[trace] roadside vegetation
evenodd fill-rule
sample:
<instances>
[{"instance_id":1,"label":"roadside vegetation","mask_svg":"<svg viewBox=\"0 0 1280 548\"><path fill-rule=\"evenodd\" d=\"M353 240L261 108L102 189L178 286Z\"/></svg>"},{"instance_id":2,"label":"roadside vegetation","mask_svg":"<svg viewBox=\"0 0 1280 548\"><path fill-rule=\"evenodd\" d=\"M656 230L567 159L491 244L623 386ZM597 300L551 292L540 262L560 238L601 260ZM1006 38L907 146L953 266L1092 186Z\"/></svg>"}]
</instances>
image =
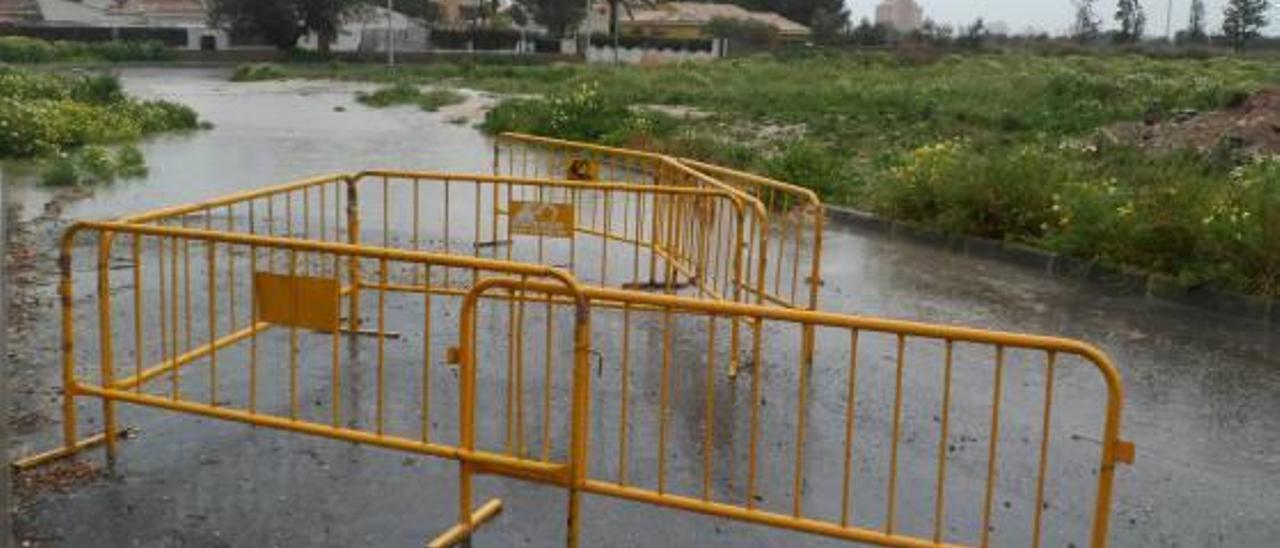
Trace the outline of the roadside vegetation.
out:
<instances>
[{"instance_id":1,"label":"roadside vegetation","mask_svg":"<svg viewBox=\"0 0 1280 548\"><path fill-rule=\"evenodd\" d=\"M285 72L279 65L268 63L253 63L251 64L243 64L236 67L231 77L231 81L236 82L245 82L266 81L283 79L287 76Z\"/></svg>"},{"instance_id":2,"label":"roadside vegetation","mask_svg":"<svg viewBox=\"0 0 1280 548\"><path fill-rule=\"evenodd\" d=\"M50 161L41 179L42 184L49 186L80 186L109 183L121 179L144 177L148 172L144 157L138 148L132 145L124 145L115 150L99 145L89 145L73 152L60 154Z\"/></svg>"},{"instance_id":3,"label":"roadside vegetation","mask_svg":"<svg viewBox=\"0 0 1280 548\"><path fill-rule=\"evenodd\" d=\"M1187 288L1207 284L1258 294L1280 295L1280 158L1229 139L1201 149L1154 152L1112 134L1113 125L1154 123L1242 105L1254 94L1280 82L1280 63L1229 58L1161 59L1138 56L1050 56L1019 54L951 55L923 62L893 55L822 53L751 57L714 63L634 67L572 65L442 64L399 68L345 65L284 65L290 77L331 78L466 87L529 97L507 99L489 113L481 128L488 132L519 131L663 151L744 168L816 189L829 202L848 205L941 231L1021 242L1118 267L1137 268L1172 276Z\"/></svg>"},{"instance_id":4,"label":"roadside vegetation","mask_svg":"<svg viewBox=\"0 0 1280 548\"><path fill-rule=\"evenodd\" d=\"M100 145L126 145L148 135L169 131L194 129L200 126L196 113L186 106L165 101L145 101L130 97L123 91L117 78L110 75L61 75L0 66L0 159L33 159L46 164L45 182L60 185L110 181L117 178L137 176L145 172L145 164L137 150L126 146L114 152Z\"/></svg>"},{"instance_id":5,"label":"roadside vegetation","mask_svg":"<svg viewBox=\"0 0 1280 548\"><path fill-rule=\"evenodd\" d=\"M15 36L0 36L0 62L19 64L145 61L168 61L176 58L174 51L157 41L114 41L91 43L81 42L47 41L38 39Z\"/></svg>"},{"instance_id":6,"label":"roadside vegetation","mask_svg":"<svg viewBox=\"0 0 1280 548\"><path fill-rule=\"evenodd\" d=\"M381 88L370 93L359 93L356 98L357 102L371 107L378 108L410 104L418 105L423 111L434 112L443 107L465 102L465 96L458 92L447 88L439 88L423 91L417 86L405 83L400 83L390 86Z\"/></svg>"}]
</instances>

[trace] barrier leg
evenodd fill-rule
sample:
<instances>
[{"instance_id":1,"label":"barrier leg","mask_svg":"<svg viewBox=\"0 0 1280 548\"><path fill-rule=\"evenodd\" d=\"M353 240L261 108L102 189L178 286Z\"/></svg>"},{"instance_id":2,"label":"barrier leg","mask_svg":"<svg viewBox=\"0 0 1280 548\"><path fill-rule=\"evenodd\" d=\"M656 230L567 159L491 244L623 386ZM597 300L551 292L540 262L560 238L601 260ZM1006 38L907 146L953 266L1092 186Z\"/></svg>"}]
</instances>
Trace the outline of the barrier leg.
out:
<instances>
[{"instance_id":1,"label":"barrier leg","mask_svg":"<svg viewBox=\"0 0 1280 548\"><path fill-rule=\"evenodd\" d=\"M503 504L500 498L491 499L472 512L471 508L472 492L471 484L473 473L471 463L464 462L460 464L459 505L459 522L424 545L428 548L444 548L454 546L471 547L471 538L477 528L495 517L501 513Z\"/></svg>"}]
</instances>

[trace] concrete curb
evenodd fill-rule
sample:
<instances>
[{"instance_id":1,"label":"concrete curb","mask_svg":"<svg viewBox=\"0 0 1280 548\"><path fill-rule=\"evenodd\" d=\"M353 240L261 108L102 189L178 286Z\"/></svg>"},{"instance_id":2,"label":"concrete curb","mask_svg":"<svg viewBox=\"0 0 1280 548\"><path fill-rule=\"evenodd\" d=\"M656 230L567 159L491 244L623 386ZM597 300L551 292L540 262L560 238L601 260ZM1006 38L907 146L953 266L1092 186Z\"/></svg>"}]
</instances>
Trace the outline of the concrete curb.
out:
<instances>
[{"instance_id":1,"label":"concrete curb","mask_svg":"<svg viewBox=\"0 0 1280 548\"><path fill-rule=\"evenodd\" d=\"M1023 244L977 237L952 235L907 223L880 218L870 213L845 207L825 205L829 220L846 227L891 239L900 239L942 248L966 256L1003 262L1057 277L1086 280L1121 295L1137 296L1204 309L1271 324L1280 324L1280 303L1274 298L1248 295L1212 288L1187 289L1170 276L1126 268L1120 269L1092 261L1062 255Z\"/></svg>"}]
</instances>

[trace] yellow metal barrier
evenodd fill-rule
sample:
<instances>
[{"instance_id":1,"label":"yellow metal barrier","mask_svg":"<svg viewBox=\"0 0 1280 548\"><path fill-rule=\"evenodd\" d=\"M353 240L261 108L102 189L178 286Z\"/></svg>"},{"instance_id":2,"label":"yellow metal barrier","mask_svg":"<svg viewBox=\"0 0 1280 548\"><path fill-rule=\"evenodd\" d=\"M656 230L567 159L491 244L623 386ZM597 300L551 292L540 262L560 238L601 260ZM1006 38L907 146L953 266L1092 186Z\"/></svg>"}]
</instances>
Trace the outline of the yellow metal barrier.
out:
<instances>
[{"instance_id":1,"label":"yellow metal barrier","mask_svg":"<svg viewBox=\"0 0 1280 548\"><path fill-rule=\"evenodd\" d=\"M1119 438L1123 393L1117 369L1096 348L1071 340L818 312L764 298L759 258L766 256L769 217L801 207L754 209L773 182L696 163L708 177L744 179L734 187L385 171L323 177L107 222L79 222L63 238L60 289L63 312L63 447L14 463L26 468L103 443L114 458L120 402L457 460L460 477L458 520L429 544L442 547L466 540L503 509L498 499L476 506L473 475L488 474L560 487L568 494L566 542L577 546L581 523L590 517L581 495L594 494L852 541L891 546L1106 543L1115 464L1133 459L1133 446ZM75 399L99 398L104 433L82 438ZM746 386L715 371L745 359L755 365ZM611 169L579 164L577 175L605 177ZM75 325L87 317L97 341L86 343ZM96 291L83 292L80 274L96 275ZM458 376L434 373L444 363L457 364ZM1072 401L1071 413L1053 412L1059 401ZM1099 458L1080 440L1098 439ZM820 254L820 221L811 245Z\"/></svg>"},{"instance_id":2,"label":"yellow metal barrier","mask_svg":"<svg viewBox=\"0 0 1280 548\"><path fill-rule=\"evenodd\" d=\"M1115 465L1133 460L1133 446L1119 438L1123 394L1119 372L1097 348L1073 340L589 287L569 291L550 284L509 279L486 281L472 290L463 314L474 314L476 300L489 290L559 294L572 299L578 309L571 418L572 450L569 455L570 525L585 520L574 498L585 492L854 541L890 546L1042 544L1050 474L1049 459L1057 378L1064 369L1096 372L1104 392L1097 435L1102 445L1090 528L1084 532L1090 546L1105 546ZM1002 494L1004 509L1017 505L1034 508L1029 520L996 532L999 458L1020 445L1002 430L1011 419L1001 402L1013 398L1006 377L1025 379L1028 368L1040 372L1040 414L1016 431L1038 434L1030 447L1034 493L1015 503ZM765 368L752 377L749 393L729 401L746 405L718 410L730 396L717 394L714 370L731 350L717 343L725 319L766 322ZM900 513L908 496L900 487L911 468L904 466L906 438L929 415L904 411L923 377L940 383L942 394L933 394L931 411L940 417L936 437L913 448L929 446L936 453L911 475L918 483L933 474L932 486L913 493L929 504L928 516L906 524ZM954 415L975 409L987 417L986 454L976 462L963 462L947 447L956 442ZM883 490L854 490L856 447L883 448ZM813 392L840 392L842 408L827 411L840 433L813 440L807 418L816 415ZM948 529L947 492L963 482L976 486L966 509L977 511L966 530ZM700 410L701 420L684 412L685 436L699 440L690 447L700 458L677 462L671 416L675 407ZM818 329L819 356L834 358L805 366L797 348L788 348L786 330ZM731 455L745 446L747 469L725 479L746 487L732 495L716 492L718 466L733 469ZM645 347L652 370L637 374L636 354L627 341L640 334L660 339L660 353ZM659 393L649 432L635 432L637 394ZM660 327L637 335L604 315L651 314ZM716 425L739 411L749 415L747 440L737 444ZM463 369L470 378L485 365L476 359L475 330L463 328ZM651 472L639 480L633 462L638 437L656 451ZM617 427L594 439L586 427L616 412ZM859 399L869 397L890 404L868 411L875 417L860 418ZM949 467L961 464L983 471L972 477L948 477ZM978 380L989 400L953 391L955 384L971 388ZM681 338L705 341L694 353L676 346L677 329ZM783 401L781 422L766 420L765 399L774 407ZM907 351L931 346L935 359L907 358ZM775 490L786 503L766 509L764 492ZM873 510L854 512L859 495L879 503ZM873 387L877 372L887 381L890 397ZM770 387L764 370L795 376L783 383L776 374ZM840 501L811 512L806 501ZM859 512L879 516L878 524L859 523ZM888 360L876 355L875 338L891 352ZM971 368L985 360L984 379L977 380ZM812 478L829 491L827 499L814 493ZM828 476L806 470L816 462L831 472ZM584 355L595 355L599 362L594 376ZM764 449L788 445L789 458ZM685 469L683 485L672 479L674 469ZM882 418L883 428L856 429ZM592 459L593 451L606 452L610 459ZM1067 485L1089 479L1089 475L1067 479ZM1005 478L1006 482L1027 483L1027 477ZM814 458L814 450L826 452L828 459ZM825 386L814 386L813 378L824 378ZM907 375L924 366L925 373ZM503 454L520 459L518 451Z\"/></svg>"},{"instance_id":3,"label":"yellow metal barrier","mask_svg":"<svg viewBox=\"0 0 1280 548\"><path fill-rule=\"evenodd\" d=\"M747 235L747 263L752 265L742 283L743 295L758 303L817 310L825 210L814 192L799 186L702 162L647 152L517 133L503 133L494 140L493 173L540 177L559 177L587 173L606 180L633 184L724 189L737 193L753 210ZM804 331L806 362L812 359L812 331Z\"/></svg>"},{"instance_id":4,"label":"yellow metal barrier","mask_svg":"<svg viewBox=\"0 0 1280 548\"><path fill-rule=\"evenodd\" d=\"M760 211L752 221L759 221L748 232L751 264L773 262L766 268L751 271L743 287L754 293L758 291L762 302L791 307L817 309L817 288L820 283L821 248L825 217L821 202L812 191L795 185L706 163L652 153L516 133L505 133L495 138L493 167L495 174L556 178L583 171L598 174L599 179L626 183L719 188L737 192ZM576 167L585 164L594 168L586 169ZM811 287L801 292L804 283Z\"/></svg>"}]
</instances>

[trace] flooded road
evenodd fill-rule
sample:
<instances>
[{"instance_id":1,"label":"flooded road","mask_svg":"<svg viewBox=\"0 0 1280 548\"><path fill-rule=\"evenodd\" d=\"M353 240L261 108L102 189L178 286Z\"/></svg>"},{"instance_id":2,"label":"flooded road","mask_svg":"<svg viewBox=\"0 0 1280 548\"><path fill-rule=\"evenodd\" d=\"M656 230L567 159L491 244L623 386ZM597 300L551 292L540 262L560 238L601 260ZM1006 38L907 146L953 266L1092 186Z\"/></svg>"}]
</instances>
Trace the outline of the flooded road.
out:
<instances>
[{"instance_id":1,"label":"flooded road","mask_svg":"<svg viewBox=\"0 0 1280 548\"><path fill-rule=\"evenodd\" d=\"M1035 272L833 227L827 232L822 309L1074 337L1098 344L1118 363L1127 385L1124 437L1138 444L1137 465L1118 469L1111 538L1116 546L1269 546L1280 529L1280 334L1277 329L1197 310L1114 294L1098 284L1047 278ZM122 422L141 427L141 438L123 443L114 476L61 493L45 493L25 502L17 518L18 538L55 546L417 546L453 521L456 465L449 462L156 411L126 408ZM476 130L412 108L370 110L353 102L353 93L370 86L316 82L230 84L222 71L140 70L123 74L130 92L187 102L215 129L159 138L142 145L152 171L145 181L119 183L61 208L59 219L102 218L328 172L377 167L486 172L490 158L488 142ZM582 539L587 546L721 546L838 545L830 541L589 496ZM476 481L480 495L504 497L507 511L477 537L480 546L556 545L563 531L564 497L556 490L487 476ZM55 316L52 279L33 280L32 302L19 304L29 317L16 360L27 362L18 403L47 411L55 404ZM18 432L19 454L53 444L58 423L37 417ZM11 194L27 205L20 216L32 220L45 213L49 194L27 186ZM959 515L981 506L980 492L961 490L948 501ZM30 236L37 247L49 245L59 223L50 221ZM1096 452L1087 439L1066 452ZM46 250L34 249L38 261L52 260ZM696 424L697 405L690 405L688 422ZM606 438L609 424L593 425Z\"/></svg>"}]
</instances>

